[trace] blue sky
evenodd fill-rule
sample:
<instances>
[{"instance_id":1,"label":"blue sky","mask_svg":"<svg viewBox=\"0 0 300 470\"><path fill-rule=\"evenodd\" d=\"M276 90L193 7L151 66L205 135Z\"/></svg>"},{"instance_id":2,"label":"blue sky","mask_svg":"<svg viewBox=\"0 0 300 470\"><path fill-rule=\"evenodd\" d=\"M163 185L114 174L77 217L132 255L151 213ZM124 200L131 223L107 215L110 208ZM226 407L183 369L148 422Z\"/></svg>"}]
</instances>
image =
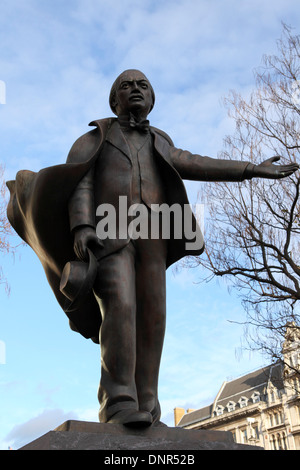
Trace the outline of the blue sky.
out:
<instances>
[{"instance_id":1,"label":"blue sky","mask_svg":"<svg viewBox=\"0 0 300 470\"><path fill-rule=\"evenodd\" d=\"M150 79L156 94L156 105L150 116L151 123L167 132L178 147L215 158L222 149L224 136L234 130L221 101L233 89L247 96L255 85L253 70L261 64L262 55L276 53L276 40L281 36L281 21L292 26L299 35L300 13L298 0L142 0L51 0L1 0L0 31L0 79L6 83L6 104L0 104L0 159L6 168L6 179L13 179L18 170L25 169L36 171L44 167L64 162L72 143L87 130L91 120L112 115L108 103L108 96L112 82L120 72L131 67L141 69ZM54 299L36 255L28 248L20 248L14 259L7 255L0 255L0 263L12 288L9 297L0 284L0 337L2 356L0 360L0 449L17 448L69 419L97 421L98 406L97 391L100 375L99 347L70 330L65 316ZM166 337L161 367L159 392L162 408L162 421L173 426L173 407L198 408L210 403L226 378L235 377L264 364L265 359L257 355L237 354L241 343L242 327L233 322L245 320L245 315L237 296L222 283L198 284L204 274L199 270L182 270L176 273L171 268L168 272L167 299L168 312ZM192 203L196 200L198 183L186 183Z\"/></svg>"}]
</instances>

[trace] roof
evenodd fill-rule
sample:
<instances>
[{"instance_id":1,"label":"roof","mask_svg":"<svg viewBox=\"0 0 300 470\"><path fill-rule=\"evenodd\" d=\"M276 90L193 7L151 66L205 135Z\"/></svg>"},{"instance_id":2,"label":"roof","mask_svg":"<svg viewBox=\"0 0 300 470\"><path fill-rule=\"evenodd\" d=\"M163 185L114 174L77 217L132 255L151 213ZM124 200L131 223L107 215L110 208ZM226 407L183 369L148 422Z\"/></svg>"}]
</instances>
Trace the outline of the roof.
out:
<instances>
[{"instance_id":1,"label":"roof","mask_svg":"<svg viewBox=\"0 0 300 470\"><path fill-rule=\"evenodd\" d=\"M211 417L213 406L213 404L212 404L205 407L188 413L183 416L177 426L180 427L187 425L188 425L202 421Z\"/></svg>"},{"instance_id":2,"label":"roof","mask_svg":"<svg viewBox=\"0 0 300 470\"><path fill-rule=\"evenodd\" d=\"M219 405L225 408L230 401L231 401L237 404L242 397L249 399L253 396L254 392L259 392L261 401L264 399L266 388L272 383L275 388L281 389L283 388L282 375L282 367L280 363L278 363L257 370L230 381L224 382L215 398L214 402L210 405L186 414L182 418L178 424L178 426L186 426L210 418L215 408Z\"/></svg>"}]
</instances>

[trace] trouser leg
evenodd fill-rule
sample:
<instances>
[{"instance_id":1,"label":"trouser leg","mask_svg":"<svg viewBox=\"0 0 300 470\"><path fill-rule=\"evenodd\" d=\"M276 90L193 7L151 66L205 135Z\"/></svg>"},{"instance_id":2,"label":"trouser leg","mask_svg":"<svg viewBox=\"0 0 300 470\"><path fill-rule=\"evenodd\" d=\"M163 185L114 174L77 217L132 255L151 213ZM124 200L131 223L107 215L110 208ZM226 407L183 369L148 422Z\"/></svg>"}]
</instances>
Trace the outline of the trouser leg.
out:
<instances>
[{"instance_id":1,"label":"trouser leg","mask_svg":"<svg viewBox=\"0 0 300 470\"><path fill-rule=\"evenodd\" d=\"M135 381L136 347L136 306L135 283L134 248L130 243L122 250L107 257L99 263L98 274L94 288L94 293L99 304L102 317L102 324L100 330L101 362L101 377L98 395L100 406L99 418L101 422L106 422L118 411L126 409L138 410L138 405Z\"/></svg>"},{"instance_id":2,"label":"trouser leg","mask_svg":"<svg viewBox=\"0 0 300 470\"><path fill-rule=\"evenodd\" d=\"M160 419L160 407L158 399L158 387L159 371L165 331L166 317L166 240L138 240L136 244L137 251L136 260L136 281L137 305L136 366L136 372L135 376L139 405L139 409L151 412L154 420Z\"/></svg>"},{"instance_id":3,"label":"trouser leg","mask_svg":"<svg viewBox=\"0 0 300 470\"><path fill-rule=\"evenodd\" d=\"M106 422L118 411L128 409L151 412L156 421L160 416L160 409L157 393L159 369L165 330L166 306L165 267L166 253L166 242L161 240L139 240L130 243L120 251L109 256L100 262L94 292L100 308L102 317L102 324L100 330L101 360L101 377L98 396L100 404L99 421Z\"/></svg>"}]
</instances>

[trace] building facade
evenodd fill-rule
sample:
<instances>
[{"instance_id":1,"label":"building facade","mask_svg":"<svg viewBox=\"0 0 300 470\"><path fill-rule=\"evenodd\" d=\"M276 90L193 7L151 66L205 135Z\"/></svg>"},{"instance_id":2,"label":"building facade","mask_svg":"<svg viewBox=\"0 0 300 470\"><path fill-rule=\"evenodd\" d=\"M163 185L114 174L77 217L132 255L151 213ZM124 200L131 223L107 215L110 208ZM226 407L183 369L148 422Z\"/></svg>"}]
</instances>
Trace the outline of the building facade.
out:
<instances>
[{"instance_id":1,"label":"building facade","mask_svg":"<svg viewBox=\"0 0 300 470\"><path fill-rule=\"evenodd\" d=\"M190 429L203 429L229 431L233 434L234 442L255 445L263 447L267 450L300 450L300 333L298 328L291 324L287 329L286 338L282 350L283 360L240 377L231 381L225 381L217 394L213 403L203 408L196 410L185 410L181 408L174 408L175 426Z\"/></svg>"}]
</instances>

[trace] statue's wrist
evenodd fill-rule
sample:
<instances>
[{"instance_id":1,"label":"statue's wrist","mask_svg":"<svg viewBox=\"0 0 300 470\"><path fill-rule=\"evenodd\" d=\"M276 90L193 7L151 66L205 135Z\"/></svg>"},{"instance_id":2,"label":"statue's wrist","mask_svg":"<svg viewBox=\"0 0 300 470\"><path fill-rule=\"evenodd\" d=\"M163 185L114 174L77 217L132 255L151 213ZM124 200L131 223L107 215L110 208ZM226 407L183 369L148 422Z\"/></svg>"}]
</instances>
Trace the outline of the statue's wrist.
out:
<instances>
[{"instance_id":1,"label":"statue's wrist","mask_svg":"<svg viewBox=\"0 0 300 470\"><path fill-rule=\"evenodd\" d=\"M244 174L244 179L252 179L252 177L254 177L256 173L255 168L256 170L257 165L253 164L254 163L249 163L246 168Z\"/></svg>"}]
</instances>

